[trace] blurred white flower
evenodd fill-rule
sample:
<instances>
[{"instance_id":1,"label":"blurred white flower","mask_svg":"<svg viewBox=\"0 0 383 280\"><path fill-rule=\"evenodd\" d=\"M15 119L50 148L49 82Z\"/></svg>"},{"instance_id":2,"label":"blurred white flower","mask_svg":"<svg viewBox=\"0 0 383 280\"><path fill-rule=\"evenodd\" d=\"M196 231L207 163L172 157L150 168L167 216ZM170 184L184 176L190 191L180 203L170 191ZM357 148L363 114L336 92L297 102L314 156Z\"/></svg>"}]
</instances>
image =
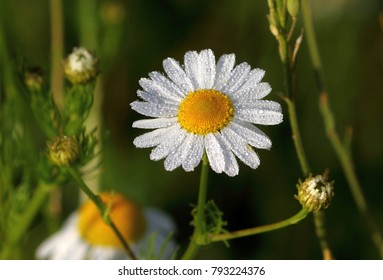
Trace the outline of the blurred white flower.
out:
<instances>
[{"instance_id":1,"label":"blurred white flower","mask_svg":"<svg viewBox=\"0 0 383 280\"><path fill-rule=\"evenodd\" d=\"M174 59L168 58L163 61L163 66L167 77L159 72L149 72L150 79L144 78L140 79L139 83L144 90L138 90L137 95L144 100L131 103L132 109L146 116L155 118L135 121L133 127L155 130L137 137L133 143L140 148L155 147L152 151L150 157L153 161L165 158L165 169L171 171L180 166L186 171L192 171L200 162L205 150L212 169L218 173L224 172L230 176L238 175L239 169L235 155L247 165L254 169L258 167L261 162L252 147L263 149L271 149L271 140L253 124L272 125L281 123L283 118L281 107L279 103L262 99L272 91L269 84L261 81L266 71L259 69L251 69L250 65L245 62L235 66L235 54L222 55L217 63L212 50L208 49L200 52L190 51L185 54L183 67Z\"/></svg>"},{"instance_id":2,"label":"blurred white flower","mask_svg":"<svg viewBox=\"0 0 383 280\"><path fill-rule=\"evenodd\" d=\"M116 235L102 220L97 208L92 201L86 201L80 209L70 215L59 231L44 241L36 250L36 257L39 259L49 259L60 260L69 259L73 260L84 259L104 260L113 259L129 259ZM169 259L175 251L176 247L176 243L173 238L169 239L169 235L174 233L176 229L174 222L169 216L159 209L149 208L142 209L135 204L131 200L120 194L115 194L103 193L99 195L107 205L111 202L110 215L122 235L129 244L136 256L140 259L145 259L149 256L156 257L161 253L160 259Z\"/></svg>"}]
</instances>

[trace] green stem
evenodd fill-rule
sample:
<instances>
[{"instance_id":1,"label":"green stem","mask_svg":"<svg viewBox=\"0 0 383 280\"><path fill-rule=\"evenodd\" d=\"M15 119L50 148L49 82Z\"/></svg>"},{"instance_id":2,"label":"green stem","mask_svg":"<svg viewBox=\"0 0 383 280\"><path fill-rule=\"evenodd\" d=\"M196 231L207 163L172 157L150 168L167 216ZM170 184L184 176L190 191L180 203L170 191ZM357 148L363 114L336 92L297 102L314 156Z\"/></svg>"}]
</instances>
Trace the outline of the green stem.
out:
<instances>
[{"instance_id":1,"label":"green stem","mask_svg":"<svg viewBox=\"0 0 383 280\"><path fill-rule=\"evenodd\" d=\"M295 79L294 75L295 63L295 57L293 58L290 56L292 55L290 42L290 38L282 37L279 41L278 39L279 44L281 59L284 65L284 69L286 93L287 97L284 97L288 107L289 117L290 124L292 132L292 137L297 155L299 161L303 176L306 177L310 174L310 168L309 166L301 137L300 130L298 124L294 98L295 96ZM326 232L324 226L324 216L317 213L313 213L313 217L316 228L316 233L319 240L324 258L326 258L330 251L326 238ZM285 54L284 58L281 54Z\"/></svg>"},{"instance_id":2,"label":"green stem","mask_svg":"<svg viewBox=\"0 0 383 280\"><path fill-rule=\"evenodd\" d=\"M276 230L287 226L295 224L304 219L310 212L303 207L298 213L291 217L282 221L270 224L252 228L227 233L211 235L210 238L211 241L214 242L224 241L237 238L249 236Z\"/></svg>"},{"instance_id":3,"label":"green stem","mask_svg":"<svg viewBox=\"0 0 383 280\"><path fill-rule=\"evenodd\" d=\"M318 46L315 35L311 9L307 0L302 0L303 23L305 28L305 32L310 55L320 95L320 108L328 138L332 145L339 160L356 204L363 217L366 221L371 233L373 241L382 259L383 259L383 238L379 230L377 225L371 215L360 184L356 175L352 162L351 156L348 150L347 144L342 144L342 143L335 129L335 121L328 103L328 95L325 83L324 73L319 52Z\"/></svg>"},{"instance_id":4,"label":"green stem","mask_svg":"<svg viewBox=\"0 0 383 280\"><path fill-rule=\"evenodd\" d=\"M321 210L320 212L314 212L314 222L316 233L318 237L322 251L324 261L325 260L330 260L334 259L333 257L328 243L327 243L325 225L325 216L324 214Z\"/></svg>"},{"instance_id":5,"label":"green stem","mask_svg":"<svg viewBox=\"0 0 383 280\"><path fill-rule=\"evenodd\" d=\"M108 212L107 207L100 197L92 192L89 188L84 182L78 173L74 168L70 167L67 170L74 180L89 198L91 199L98 209L102 218L107 225L110 226L113 231L118 238L122 245L125 251L130 258L134 260L138 260L137 259L134 253L127 242L122 235L111 218Z\"/></svg>"},{"instance_id":6,"label":"green stem","mask_svg":"<svg viewBox=\"0 0 383 280\"><path fill-rule=\"evenodd\" d=\"M310 170L302 142L296 113L295 105L293 101L287 98L285 98L288 107L289 119L292 132L292 136L293 142L294 143L297 155L303 175L305 177L309 174Z\"/></svg>"},{"instance_id":7,"label":"green stem","mask_svg":"<svg viewBox=\"0 0 383 280\"><path fill-rule=\"evenodd\" d=\"M64 99L63 94L63 73L62 64L64 39L63 38L63 17L62 0L50 0L51 22L51 87L53 95L55 102L60 109L62 109Z\"/></svg>"},{"instance_id":8,"label":"green stem","mask_svg":"<svg viewBox=\"0 0 383 280\"><path fill-rule=\"evenodd\" d=\"M18 216L17 222L13 224L11 228L3 249L1 253L0 259L7 259L11 257L13 253L15 248L19 245L22 239L25 235L27 230L31 224L34 218L43 204L48 195L48 191L49 191L51 187L41 182L34 191L31 199L23 213L19 218Z\"/></svg>"},{"instance_id":9,"label":"green stem","mask_svg":"<svg viewBox=\"0 0 383 280\"><path fill-rule=\"evenodd\" d=\"M320 108L325 125L327 135L340 162L347 181L356 204L359 210L367 224L371 233L373 241L382 259L383 259L383 238L374 220L370 214L370 212L360 184L355 172L350 154L346 145L342 144L341 140L335 130L335 123L334 118L328 103L328 96L326 92L322 92L320 96Z\"/></svg>"},{"instance_id":10,"label":"green stem","mask_svg":"<svg viewBox=\"0 0 383 280\"><path fill-rule=\"evenodd\" d=\"M183 260L187 260L194 259L198 251L200 246L197 244L203 244L204 242L206 229L205 226L205 208L207 188L208 179L209 165L208 159L206 153L205 153L202 160L201 175L200 179L198 199L197 208L197 212L194 220L195 226L193 235L188 246L188 247L182 257Z\"/></svg>"}]
</instances>

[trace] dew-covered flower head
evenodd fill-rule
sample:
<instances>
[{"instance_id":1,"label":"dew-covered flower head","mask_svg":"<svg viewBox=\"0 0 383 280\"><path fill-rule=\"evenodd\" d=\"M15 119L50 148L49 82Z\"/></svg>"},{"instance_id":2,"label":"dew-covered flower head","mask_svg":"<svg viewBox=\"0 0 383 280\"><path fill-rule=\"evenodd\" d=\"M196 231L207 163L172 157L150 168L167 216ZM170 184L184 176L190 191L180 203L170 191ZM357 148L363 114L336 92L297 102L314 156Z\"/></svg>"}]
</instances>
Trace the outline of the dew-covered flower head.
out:
<instances>
[{"instance_id":1,"label":"dew-covered flower head","mask_svg":"<svg viewBox=\"0 0 383 280\"><path fill-rule=\"evenodd\" d=\"M40 259L129 259L124 250L120 241L110 227L105 223L101 217L98 209L90 199L82 205L78 210L71 214L59 231L47 239L37 248L36 256ZM171 257L175 250L176 244L173 239L169 239L176 229L174 222L169 216L159 209L151 208L142 208L125 196L118 194L103 193L99 195L103 201L109 208L111 218L120 232L123 238L128 242L136 256L141 259L145 259L150 256L166 259Z\"/></svg>"},{"instance_id":2,"label":"dew-covered flower head","mask_svg":"<svg viewBox=\"0 0 383 280\"><path fill-rule=\"evenodd\" d=\"M271 140L253 124L268 125L281 124L283 117L280 103L262 99L272 91L269 84L261 81L266 71L257 68L252 70L248 63L244 62L235 66L235 54L222 55L217 62L212 51L208 49L200 52L190 51L185 54L183 66L172 58L168 58L163 61L163 65L166 75L159 72L149 72L149 78L142 78L139 82L143 90L138 90L137 94L143 100L131 102L132 109L153 119L139 120L133 123L133 127L154 130L137 137L133 143L140 148L154 147L150 155L151 160L160 160L165 158L165 169L171 171L180 166L187 171L192 171L200 162L205 151L211 167L217 173L225 173L230 176L238 175L239 169L236 157L252 168L257 168L261 162L253 148L264 149L271 149Z\"/></svg>"},{"instance_id":3,"label":"dew-covered flower head","mask_svg":"<svg viewBox=\"0 0 383 280\"><path fill-rule=\"evenodd\" d=\"M66 77L74 84L81 84L89 82L95 78L99 72L99 66L98 68L99 61L97 57L90 51L83 47L75 47L71 53L67 57L63 62L64 66L64 72Z\"/></svg>"}]
</instances>

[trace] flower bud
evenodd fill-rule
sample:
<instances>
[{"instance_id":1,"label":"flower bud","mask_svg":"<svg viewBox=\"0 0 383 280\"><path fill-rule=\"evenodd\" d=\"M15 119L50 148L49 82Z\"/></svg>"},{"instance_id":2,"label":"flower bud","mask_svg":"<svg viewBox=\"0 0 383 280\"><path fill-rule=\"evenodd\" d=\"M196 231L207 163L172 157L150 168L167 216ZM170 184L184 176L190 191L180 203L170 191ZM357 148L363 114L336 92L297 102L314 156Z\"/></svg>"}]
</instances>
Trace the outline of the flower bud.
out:
<instances>
[{"instance_id":1,"label":"flower bud","mask_svg":"<svg viewBox=\"0 0 383 280\"><path fill-rule=\"evenodd\" d=\"M293 17L297 17L299 13L300 7L300 0L287 0L287 10L290 16Z\"/></svg>"},{"instance_id":2,"label":"flower bud","mask_svg":"<svg viewBox=\"0 0 383 280\"><path fill-rule=\"evenodd\" d=\"M48 144L49 154L50 159L53 164L60 166L69 166L77 160L79 156L79 151L80 149L78 141L76 137L61 136L63 137L56 137Z\"/></svg>"},{"instance_id":3,"label":"flower bud","mask_svg":"<svg viewBox=\"0 0 383 280\"><path fill-rule=\"evenodd\" d=\"M329 205L334 195L333 189L333 182L328 182L326 176L318 175L313 177L309 176L303 183L301 182L297 185L298 191L298 195L295 195L295 198L299 200L300 204L310 212L317 212L326 209Z\"/></svg>"},{"instance_id":4,"label":"flower bud","mask_svg":"<svg viewBox=\"0 0 383 280\"><path fill-rule=\"evenodd\" d=\"M24 82L27 87L30 91L41 91L43 83L43 75L41 69L36 67L37 68L31 68L26 71L24 75Z\"/></svg>"},{"instance_id":5,"label":"flower bud","mask_svg":"<svg viewBox=\"0 0 383 280\"><path fill-rule=\"evenodd\" d=\"M63 63L64 65L64 71L66 78L70 80L74 84L79 84L88 83L96 77L99 72L98 63L99 65L99 60L95 57L93 53L82 47L74 48L71 54L70 53Z\"/></svg>"}]
</instances>

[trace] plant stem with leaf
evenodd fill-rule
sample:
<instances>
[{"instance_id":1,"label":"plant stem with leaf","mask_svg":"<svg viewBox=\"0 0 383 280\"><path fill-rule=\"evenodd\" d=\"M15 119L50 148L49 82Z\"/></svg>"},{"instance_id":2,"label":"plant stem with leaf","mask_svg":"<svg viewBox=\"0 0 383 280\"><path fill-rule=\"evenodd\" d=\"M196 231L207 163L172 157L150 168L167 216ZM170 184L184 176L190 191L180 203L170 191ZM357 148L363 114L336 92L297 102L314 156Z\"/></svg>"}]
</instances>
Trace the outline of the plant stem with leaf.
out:
<instances>
[{"instance_id":1,"label":"plant stem with leaf","mask_svg":"<svg viewBox=\"0 0 383 280\"><path fill-rule=\"evenodd\" d=\"M224 241L237 238L249 236L258 234L272 231L286 227L297 223L305 218L310 212L303 207L298 213L291 217L281 221L274 223L266 225L235 231L227 233L215 234L210 236L210 241L215 242Z\"/></svg>"},{"instance_id":2,"label":"plant stem with leaf","mask_svg":"<svg viewBox=\"0 0 383 280\"><path fill-rule=\"evenodd\" d=\"M199 188L198 199L196 211L194 221L193 220L194 226L194 232L192 236L189 244L185 252L182 257L182 259L187 260L194 259L199 250L200 244L203 244L205 237L205 210L207 189L209 166L208 158L205 152L202 161L201 174Z\"/></svg>"}]
</instances>

